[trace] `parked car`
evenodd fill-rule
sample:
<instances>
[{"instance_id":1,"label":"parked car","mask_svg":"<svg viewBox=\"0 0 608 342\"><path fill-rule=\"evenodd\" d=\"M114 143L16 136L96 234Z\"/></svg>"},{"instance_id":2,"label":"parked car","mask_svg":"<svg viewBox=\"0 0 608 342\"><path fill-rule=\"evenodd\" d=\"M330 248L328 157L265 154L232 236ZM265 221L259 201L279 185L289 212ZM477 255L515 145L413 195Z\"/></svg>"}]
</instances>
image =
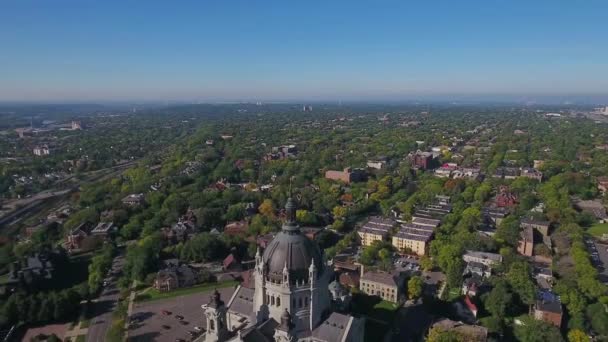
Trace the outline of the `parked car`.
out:
<instances>
[{"instance_id":1,"label":"parked car","mask_svg":"<svg viewBox=\"0 0 608 342\"><path fill-rule=\"evenodd\" d=\"M198 326L195 326L194 329L195 331L200 332L202 331L202 328Z\"/></svg>"},{"instance_id":2,"label":"parked car","mask_svg":"<svg viewBox=\"0 0 608 342\"><path fill-rule=\"evenodd\" d=\"M168 325L162 325L162 328L166 330L169 330L171 327Z\"/></svg>"},{"instance_id":3,"label":"parked car","mask_svg":"<svg viewBox=\"0 0 608 342\"><path fill-rule=\"evenodd\" d=\"M179 320L183 320L184 318L184 316L180 315L175 315L175 318Z\"/></svg>"},{"instance_id":4,"label":"parked car","mask_svg":"<svg viewBox=\"0 0 608 342\"><path fill-rule=\"evenodd\" d=\"M162 314L165 315L171 315L172 313L170 311L166 310L162 310Z\"/></svg>"}]
</instances>

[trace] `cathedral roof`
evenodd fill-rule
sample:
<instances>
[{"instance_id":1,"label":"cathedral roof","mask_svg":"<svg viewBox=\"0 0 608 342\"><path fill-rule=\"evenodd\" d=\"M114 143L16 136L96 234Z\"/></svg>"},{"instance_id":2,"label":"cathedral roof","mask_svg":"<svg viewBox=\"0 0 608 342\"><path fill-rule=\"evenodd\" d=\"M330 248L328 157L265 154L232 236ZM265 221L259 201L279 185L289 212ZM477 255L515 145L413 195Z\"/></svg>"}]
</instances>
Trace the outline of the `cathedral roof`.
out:
<instances>
[{"instance_id":1,"label":"cathedral roof","mask_svg":"<svg viewBox=\"0 0 608 342\"><path fill-rule=\"evenodd\" d=\"M281 230L271 242L265 250L263 256L263 261L266 267L266 273L268 277L277 281L281 281L283 277L283 273L284 269L288 270L290 282L293 283L297 281L308 281L309 267L314 264L320 276L323 270L322 256L318 246L304 235L300 230L295 220L295 214L296 208L293 200L289 198L286 206L287 218Z\"/></svg>"}]
</instances>

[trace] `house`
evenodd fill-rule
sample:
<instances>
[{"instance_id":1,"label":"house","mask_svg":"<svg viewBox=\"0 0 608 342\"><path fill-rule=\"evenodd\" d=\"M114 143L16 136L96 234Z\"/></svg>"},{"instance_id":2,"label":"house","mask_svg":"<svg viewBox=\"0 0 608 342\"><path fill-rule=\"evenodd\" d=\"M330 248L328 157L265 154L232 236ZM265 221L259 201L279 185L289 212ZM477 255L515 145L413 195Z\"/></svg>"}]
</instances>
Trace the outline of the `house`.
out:
<instances>
[{"instance_id":1,"label":"house","mask_svg":"<svg viewBox=\"0 0 608 342\"><path fill-rule=\"evenodd\" d=\"M495 198L496 206L499 207L513 207L517 205L518 204L518 200L517 196L509 191L508 187L502 185L499 189L499 193L497 194Z\"/></svg>"},{"instance_id":2,"label":"house","mask_svg":"<svg viewBox=\"0 0 608 342\"><path fill-rule=\"evenodd\" d=\"M193 211L190 208L186 213L179 218L177 222L170 227L166 227L162 228L162 233L166 239L173 243L184 242L192 235L196 232L196 225L197 219Z\"/></svg>"},{"instance_id":3,"label":"house","mask_svg":"<svg viewBox=\"0 0 608 342\"><path fill-rule=\"evenodd\" d=\"M132 207L136 207L144 204L144 196L143 192L138 194L131 194L122 199L122 203L127 206Z\"/></svg>"},{"instance_id":4,"label":"house","mask_svg":"<svg viewBox=\"0 0 608 342\"><path fill-rule=\"evenodd\" d=\"M553 325L561 329L561 324L563 316L563 311L562 304L559 297L550 291L546 290L541 290L538 294L535 304L532 305L531 310L531 314L535 319L544 321Z\"/></svg>"},{"instance_id":5,"label":"house","mask_svg":"<svg viewBox=\"0 0 608 342\"><path fill-rule=\"evenodd\" d=\"M360 278L360 290L366 294L372 296L377 296L385 300L393 303L397 303L402 293L402 290L404 286L404 278L397 274L382 272L370 271L372 272L364 272Z\"/></svg>"},{"instance_id":6,"label":"house","mask_svg":"<svg viewBox=\"0 0 608 342\"><path fill-rule=\"evenodd\" d=\"M518 253L519 253L525 256L531 257L533 254L534 241L534 237L533 228L527 227L522 230L520 234L520 238L517 249Z\"/></svg>"},{"instance_id":7,"label":"house","mask_svg":"<svg viewBox=\"0 0 608 342\"><path fill-rule=\"evenodd\" d=\"M325 177L327 179L341 181L347 184L352 182L356 182L365 181L367 178L367 174L365 170L361 169L351 169L349 166L342 171L329 170L325 172Z\"/></svg>"},{"instance_id":8,"label":"house","mask_svg":"<svg viewBox=\"0 0 608 342\"><path fill-rule=\"evenodd\" d=\"M550 223L549 221L544 221L536 220L529 218L525 218L520 221L520 227L523 229L530 228L534 229L544 236L544 237L548 237L549 235Z\"/></svg>"},{"instance_id":9,"label":"house","mask_svg":"<svg viewBox=\"0 0 608 342\"><path fill-rule=\"evenodd\" d=\"M438 330L444 332L455 332L463 336L467 342L486 342L488 339L488 332L487 328L481 326L465 324L465 323L452 320L445 318L436 322L431 326L431 330Z\"/></svg>"},{"instance_id":10,"label":"house","mask_svg":"<svg viewBox=\"0 0 608 342\"><path fill-rule=\"evenodd\" d=\"M522 167L520 176L528 178L541 182L543 177L543 173L533 168L523 168Z\"/></svg>"},{"instance_id":11,"label":"house","mask_svg":"<svg viewBox=\"0 0 608 342\"><path fill-rule=\"evenodd\" d=\"M185 242L194 232L194 227L182 221L178 221L178 222L174 224L170 227L165 227L161 230L164 236L169 242L174 243Z\"/></svg>"},{"instance_id":12,"label":"house","mask_svg":"<svg viewBox=\"0 0 608 342\"><path fill-rule=\"evenodd\" d=\"M517 178L520 174L520 170L518 168L508 167L500 167L498 168L497 168L492 176L493 178L506 179L513 179Z\"/></svg>"},{"instance_id":13,"label":"house","mask_svg":"<svg viewBox=\"0 0 608 342\"><path fill-rule=\"evenodd\" d=\"M475 262L468 262L465 267L463 274L468 275L481 277L479 278L489 278L491 275L491 267L483 263Z\"/></svg>"},{"instance_id":14,"label":"house","mask_svg":"<svg viewBox=\"0 0 608 342\"><path fill-rule=\"evenodd\" d=\"M280 146L272 147L271 152L265 155L264 158L265 161L277 160L281 160L291 158L297 156L298 151L296 145L290 144L292 145L284 145Z\"/></svg>"},{"instance_id":15,"label":"house","mask_svg":"<svg viewBox=\"0 0 608 342\"><path fill-rule=\"evenodd\" d=\"M435 176L442 178L448 178L453 174L451 173L457 170L457 166L455 164L451 163L446 163L441 166L434 171Z\"/></svg>"},{"instance_id":16,"label":"house","mask_svg":"<svg viewBox=\"0 0 608 342\"><path fill-rule=\"evenodd\" d=\"M608 177L597 177L597 189L603 194L605 194L608 190Z\"/></svg>"},{"instance_id":17,"label":"house","mask_svg":"<svg viewBox=\"0 0 608 342\"><path fill-rule=\"evenodd\" d=\"M457 168L457 169L453 171L451 177L454 179L464 179L464 178L473 180L477 180L482 178L481 169L479 168Z\"/></svg>"},{"instance_id":18,"label":"house","mask_svg":"<svg viewBox=\"0 0 608 342\"><path fill-rule=\"evenodd\" d=\"M392 244L398 251L403 252L410 251L418 255L426 255L429 243L432 238L434 229L436 226L429 224L421 224L412 222L404 225L403 224L398 233L393 236L392 240Z\"/></svg>"},{"instance_id":19,"label":"house","mask_svg":"<svg viewBox=\"0 0 608 342\"><path fill-rule=\"evenodd\" d=\"M375 216L370 218L366 224L359 228L357 232L361 240L361 244L364 246L370 246L373 242L385 240L389 233L391 229L395 226L396 222L391 219L386 219L379 217Z\"/></svg>"},{"instance_id":20,"label":"house","mask_svg":"<svg viewBox=\"0 0 608 342\"><path fill-rule=\"evenodd\" d=\"M339 276L339 280L340 284L347 288L359 288L360 284L360 274L358 271L352 272L348 271L346 272L342 272Z\"/></svg>"},{"instance_id":21,"label":"house","mask_svg":"<svg viewBox=\"0 0 608 342\"><path fill-rule=\"evenodd\" d=\"M435 159L432 153L428 152L423 152L418 150L415 152L410 152L406 158L409 162L414 168L419 169L425 170L432 169L434 166Z\"/></svg>"},{"instance_id":22,"label":"house","mask_svg":"<svg viewBox=\"0 0 608 342\"><path fill-rule=\"evenodd\" d=\"M452 211L452 206L448 204L431 204L424 206L419 206L415 207L415 211L413 215L413 219L419 218L420 219L428 219L440 221L441 219Z\"/></svg>"},{"instance_id":23,"label":"house","mask_svg":"<svg viewBox=\"0 0 608 342\"><path fill-rule=\"evenodd\" d=\"M380 170L385 168L386 166L386 161L384 160L368 160L366 165L369 168Z\"/></svg>"},{"instance_id":24,"label":"house","mask_svg":"<svg viewBox=\"0 0 608 342\"><path fill-rule=\"evenodd\" d=\"M241 237L246 235L248 228L248 222L244 220L240 221L235 221L227 223L223 231L225 235L234 236L241 236Z\"/></svg>"},{"instance_id":25,"label":"house","mask_svg":"<svg viewBox=\"0 0 608 342\"><path fill-rule=\"evenodd\" d=\"M575 208L581 211L586 212L592 215L602 223L608 221L608 216L606 212L606 209L600 200L577 200L575 203Z\"/></svg>"},{"instance_id":26,"label":"house","mask_svg":"<svg viewBox=\"0 0 608 342\"><path fill-rule=\"evenodd\" d=\"M536 281L537 285L540 289L549 290L553 287L553 281L554 281L552 272L550 268L544 265L543 266L535 265L533 269L533 276Z\"/></svg>"},{"instance_id":27,"label":"house","mask_svg":"<svg viewBox=\"0 0 608 342\"><path fill-rule=\"evenodd\" d=\"M111 233L117 229L117 227L112 223L114 222L101 222L93 229L92 229L90 233L95 236L98 236L104 239L107 239Z\"/></svg>"},{"instance_id":28,"label":"house","mask_svg":"<svg viewBox=\"0 0 608 342\"><path fill-rule=\"evenodd\" d=\"M479 293L479 289L483 283L483 279L477 275L473 275L473 276L465 278L463 281L462 290L462 294L466 296L476 297Z\"/></svg>"},{"instance_id":29,"label":"house","mask_svg":"<svg viewBox=\"0 0 608 342\"><path fill-rule=\"evenodd\" d=\"M418 216L415 214L412 219L411 223L417 225L421 226L425 226L435 228L439 226L441 222L440 220L431 218L422 217Z\"/></svg>"},{"instance_id":30,"label":"house","mask_svg":"<svg viewBox=\"0 0 608 342\"><path fill-rule=\"evenodd\" d=\"M49 155L51 154L51 150L48 145L41 145L43 146L38 146L34 147L33 152L34 155L39 156L44 156Z\"/></svg>"},{"instance_id":31,"label":"house","mask_svg":"<svg viewBox=\"0 0 608 342\"><path fill-rule=\"evenodd\" d=\"M89 250L93 248L97 243L97 238L90 235L93 228L93 224L89 222L84 222L79 225L71 230L66 236L65 246L68 251L81 250L79 251Z\"/></svg>"},{"instance_id":32,"label":"house","mask_svg":"<svg viewBox=\"0 0 608 342\"><path fill-rule=\"evenodd\" d=\"M505 207L484 207L482 210L482 216L484 223L494 226L499 226L504 218L509 214Z\"/></svg>"},{"instance_id":33,"label":"house","mask_svg":"<svg viewBox=\"0 0 608 342\"><path fill-rule=\"evenodd\" d=\"M45 229L45 225L43 224L37 224L39 225L29 226L24 229L25 235L27 238L31 238L34 234Z\"/></svg>"},{"instance_id":34,"label":"house","mask_svg":"<svg viewBox=\"0 0 608 342\"><path fill-rule=\"evenodd\" d=\"M502 263L502 255L494 253L475 251L467 250L463 256L463 260L468 263L473 262L479 263L489 267L492 267Z\"/></svg>"},{"instance_id":35,"label":"house","mask_svg":"<svg viewBox=\"0 0 608 342\"><path fill-rule=\"evenodd\" d=\"M158 272L153 284L154 288L161 292L166 292L174 290L174 289L192 286L196 284L197 278L192 268L184 264L180 265L175 263L171 264L168 264L166 268Z\"/></svg>"}]
</instances>

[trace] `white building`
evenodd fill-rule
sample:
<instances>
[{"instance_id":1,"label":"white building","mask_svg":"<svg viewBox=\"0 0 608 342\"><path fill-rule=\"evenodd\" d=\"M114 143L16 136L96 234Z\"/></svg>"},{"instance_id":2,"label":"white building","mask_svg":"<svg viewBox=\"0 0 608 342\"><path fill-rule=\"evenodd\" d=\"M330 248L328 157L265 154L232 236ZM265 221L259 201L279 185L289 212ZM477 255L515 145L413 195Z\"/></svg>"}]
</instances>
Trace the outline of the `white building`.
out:
<instances>
[{"instance_id":1,"label":"white building","mask_svg":"<svg viewBox=\"0 0 608 342\"><path fill-rule=\"evenodd\" d=\"M34 147L33 152L33 154L37 156L41 156L50 155L51 152L49 147L46 145L42 145L44 146L38 146Z\"/></svg>"},{"instance_id":2,"label":"white building","mask_svg":"<svg viewBox=\"0 0 608 342\"><path fill-rule=\"evenodd\" d=\"M329 284L333 276L332 268L324 264L322 254L318 246L304 235L296 223L295 216L296 208L291 197L286 204L287 219L280 232L270 243L261 256L259 249L256 255L256 265L253 273L255 289L239 286L226 305L221 300L218 293L214 294L208 306L204 306L208 329L201 340L209 342L230 341L243 341L310 342L335 341L354 342L363 340L364 323L362 319L339 313L331 313L331 295L329 289Z\"/></svg>"}]
</instances>

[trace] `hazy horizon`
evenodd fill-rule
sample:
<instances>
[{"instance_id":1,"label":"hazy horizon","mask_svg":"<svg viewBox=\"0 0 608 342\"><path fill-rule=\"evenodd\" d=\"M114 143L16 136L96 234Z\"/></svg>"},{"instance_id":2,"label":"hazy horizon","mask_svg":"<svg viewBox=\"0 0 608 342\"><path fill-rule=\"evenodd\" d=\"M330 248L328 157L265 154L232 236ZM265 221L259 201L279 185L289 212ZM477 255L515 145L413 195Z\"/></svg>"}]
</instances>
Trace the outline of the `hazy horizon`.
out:
<instances>
[{"instance_id":1,"label":"hazy horizon","mask_svg":"<svg viewBox=\"0 0 608 342\"><path fill-rule=\"evenodd\" d=\"M338 1L332 2L311 1L304 3L228 1L215 3L187 1L176 3L150 1L144 4L115 1L94 2L61 0L50 2L24 1L0 3L0 42L4 48L0 58L0 102L184 102L397 101L478 99L504 99L521 102L552 98L564 102L583 98L585 103L608 102L608 70L605 16L608 11L608 3L594 0L578 3L565 1L505 2L465 1L455 4L439 1L419 3L390 2L373 5Z\"/></svg>"}]
</instances>

